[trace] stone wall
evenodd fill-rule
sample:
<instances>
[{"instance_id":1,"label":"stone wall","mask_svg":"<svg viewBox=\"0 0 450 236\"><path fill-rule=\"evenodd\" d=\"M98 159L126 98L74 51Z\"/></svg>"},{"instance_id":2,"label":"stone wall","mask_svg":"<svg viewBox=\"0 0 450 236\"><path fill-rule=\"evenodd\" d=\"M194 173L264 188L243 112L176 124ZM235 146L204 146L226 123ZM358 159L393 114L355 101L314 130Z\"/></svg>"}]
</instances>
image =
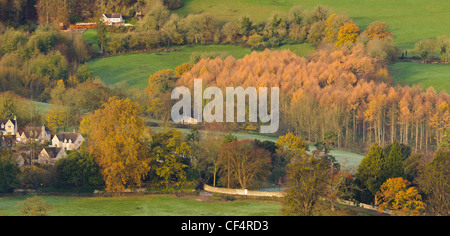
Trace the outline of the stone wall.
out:
<instances>
[{"instance_id":1,"label":"stone wall","mask_svg":"<svg viewBox=\"0 0 450 236\"><path fill-rule=\"evenodd\" d=\"M272 197L283 198L285 193L281 192L274 192L258 191L239 189L233 189L214 187L205 184L204 186L204 190L208 192L223 194L239 195L243 196L264 197ZM378 211L378 207L374 206L368 204L360 203L359 204L351 201L343 200L338 199L338 203L344 205L354 206L370 210L377 211ZM389 210L384 210L383 213L389 214L392 212Z\"/></svg>"},{"instance_id":2,"label":"stone wall","mask_svg":"<svg viewBox=\"0 0 450 236\"><path fill-rule=\"evenodd\" d=\"M275 192L259 191L240 189L233 189L223 188L213 187L205 184L204 186L204 190L209 192L216 193L226 194L239 195L245 196L264 197L276 197L280 198L284 197L284 196L283 192Z\"/></svg>"}]
</instances>

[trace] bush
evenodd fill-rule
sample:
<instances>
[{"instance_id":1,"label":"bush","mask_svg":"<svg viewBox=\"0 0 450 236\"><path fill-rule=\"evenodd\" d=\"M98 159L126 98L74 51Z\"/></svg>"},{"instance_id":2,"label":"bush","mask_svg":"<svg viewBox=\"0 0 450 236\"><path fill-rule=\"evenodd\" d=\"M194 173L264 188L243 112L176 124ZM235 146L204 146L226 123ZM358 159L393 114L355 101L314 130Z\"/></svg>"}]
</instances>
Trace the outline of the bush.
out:
<instances>
[{"instance_id":1,"label":"bush","mask_svg":"<svg viewBox=\"0 0 450 236\"><path fill-rule=\"evenodd\" d=\"M52 209L53 207L46 202L42 197L34 196L36 197L28 198L20 203L20 212L25 216L46 216L48 211Z\"/></svg>"},{"instance_id":2,"label":"bush","mask_svg":"<svg viewBox=\"0 0 450 236\"><path fill-rule=\"evenodd\" d=\"M261 50L265 48L266 46L266 44L263 39L263 36L256 34L254 34L250 36L247 42L248 45L254 50Z\"/></svg>"},{"instance_id":3,"label":"bush","mask_svg":"<svg viewBox=\"0 0 450 236\"><path fill-rule=\"evenodd\" d=\"M101 175L99 166L95 162L93 158L89 153L81 151L73 151L68 156L57 161L55 165L60 186L63 187L93 188L103 185L104 183Z\"/></svg>"},{"instance_id":4,"label":"bush","mask_svg":"<svg viewBox=\"0 0 450 236\"><path fill-rule=\"evenodd\" d=\"M48 187L52 185L54 181L53 178L52 172L43 168L32 165L33 166L25 166L21 168L21 173L20 177L22 186L26 188L38 189L39 188Z\"/></svg>"},{"instance_id":5,"label":"bush","mask_svg":"<svg viewBox=\"0 0 450 236\"><path fill-rule=\"evenodd\" d=\"M46 55L41 54L36 57L29 60L28 65L31 73L42 77L47 76L52 80L66 79L68 75L68 64L67 60L63 57L59 51L54 51Z\"/></svg>"},{"instance_id":6,"label":"bush","mask_svg":"<svg viewBox=\"0 0 450 236\"><path fill-rule=\"evenodd\" d=\"M31 57L34 54L46 54L53 50L55 47L58 41L58 36L56 32L52 30L48 29L40 29L34 33L29 39L27 43L25 48L27 56L27 57Z\"/></svg>"},{"instance_id":7,"label":"bush","mask_svg":"<svg viewBox=\"0 0 450 236\"><path fill-rule=\"evenodd\" d=\"M119 36L111 37L108 42L106 47L106 51L115 54L121 53L126 51L127 47L127 40L126 36L121 35Z\"/></svg>"}]
</instances>

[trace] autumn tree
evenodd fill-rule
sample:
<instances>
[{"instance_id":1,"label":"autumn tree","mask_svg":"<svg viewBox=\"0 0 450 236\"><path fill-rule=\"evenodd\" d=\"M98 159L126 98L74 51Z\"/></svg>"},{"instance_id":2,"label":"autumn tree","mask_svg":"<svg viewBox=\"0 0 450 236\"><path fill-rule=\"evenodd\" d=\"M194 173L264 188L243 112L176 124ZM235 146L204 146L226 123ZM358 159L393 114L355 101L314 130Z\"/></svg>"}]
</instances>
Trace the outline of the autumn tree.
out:
<instances>
[{"instance_id":1,"label":"autumn tree","mask_svg":"<svg viewBox=\"0 0 450 236\"><path fill-rule=\"evenodd\" d=\"M39 22L42 24L50 24L54 23L59 24L61 23L67 26L69 22L69 15L70 13L68 1L62 0L38 0L36 6L36 8L38 15Z\"/></svg>"},{"instance_id":2,"label":"autumn tree","mask_svg":"<svg viewBox=\"0 0 450 236\"><path fill-rule=\"evenodd\" d=\"M175 75L177 76L181 76L186 73L190 71L194 65L189 63L184 63L180 65L175 68Z\"/></svg>"},{"instance_id":3,"label":"autumn tree","mask_svg":"<svg viewBox=\"0 0 450 236\"><path fill-rule=\"evenodd\" d=\"M239 186L243 189L246 189L252 185L257 179L266 179L270 173L271 161L269 152L262 148L258 148L252 140L240 140L224 144L221 149L219 157L219 160L221 164L221 178L226 179L228 187L235 185Z\"/></svg>"},{"instance_id":4,"label":"autumn tree","mask_svg":"<svg viewBox=\"0 0 450 236\"><path fill-rule=\"evenodd\" d=\"M53 133L57 133L58 131L63 130L68 127L67 126L67 119L68 115L65 109L61 106L52 106L50 110L48 112L46 118L46 122L48 127Z\"/></svg>"},{"instance_id":5,"label":"autumn tree","mask_svg":"<svg viewBox=\"0 0 450 236\"><path fill-rule=\"evenodd\" d=\"M219 131L209 129L206 133L200 140L192 149L193 154L197 160L197 164L196 165L200 175L206 183L208 182L212 176L212 185L216 187L217 179L218 179L217 174L219 170L220 165L219 160L219 156L221 148L224 142L224 136Z\"/></svg>"},{"instance_id":6,"label":"autumn tree","mask_svg":"<svg viewBox=\"0 0 450 236\"><path fill-rule=\"evenodd\" d=\"M371 56L386 62L391 63L395 61L399 52L399 50L393 42L392 38L379 38L377 37L367 43L367 51Z\"/></svg>"},{"instance_id":7,"label":"autumn tree","mask_svg":"<svg viewBox=\"0 0 450 236\"><path fill-rule=\"evenodd\" d=\"M358 37L360 32L360 28L354 24L352 23L345 23L340 29L338 35L338 39L336 43L336 46L345 45L343 44L349 43L354 44L356 41Z\"/></svg>"},{"instance_id":8,"label":"autumn tree","mask_svg":"<svg viewBox=\"0 0 450 236\"><path fill-rule=\"evenodd\" d=\"M349 16L345 15L338 15L334 13L327 18L326 25L325 29L326 33L324 40L328 42L334 42L338 41L338 35L341 27L348 23L352 23L353 21L352 20Z\"/></svg>"},{"instance_id":9,"label":"autumn tree","mask_svg":"<svg viewBox=\"0 0 450 236\"><path fill-rule=\"evenodd\" d=\"M199 14L191 14L186 17L182 22L180 27L185 36L187 42L192 44L205 43L210 43L215 41L216 32L217 28L213 21L213 15L206 13Z\"/></svg>"},{"instance_id":10,"label":"autumn tree","mask_svg":"<svg viewBox=\"0 0 450 236\"><path fill-rule=\"evenodd\" d=\"M174 83L173 77L175 76L175 72L171 69L163 69L165 70L161 70L150 76L149 80L149 84L147 88L147 92L150 94L156 94L160 93L161 94L166 92L170 90L174 87L175 81Z\"/></svg>"},{"instance_id":11,"label":"autumn tree","mask_svg":"<svg viewBox=\"0 0 450 236\"><path fill-rule=\"evenodd\" d=\"M450 128L450 109L448 104L446 101L442 101L439 105L434 113L430 118L429 121L429 125L430 123L431 127L435 128L436 134L437 143L439 143L444 135L445 130Z\"/></svg>"},{"instance_id":12,"label":"autumn tree","mask_svg":"<svg viewBox=\"0 0 450 236\"><path fill-rule=\"evenodd\" d=\"M138 105L134 103L129 99L120 99L116 97L111 97L107 103L103 104L103 108L97 110L93 113L87 115L81 123L80 128L88 141L90 153L92 154L99 165L106 184L106 190L110 192L119 192L128 187L141 185L143 177L146 176L150 168L149 158L146 152L143 136L144 128L144 121L139 117L140 111Z\"/></svg>"},{"instance_id":13,"label":"autumn tree","mask_svg":"<svg viewBox=\"0 0 450 236\"><path fill-rule=\"evenodd\" d=\"M375 21L374 23L373 21L363 33L371 39L372 39L379 38L377 39L392 38L393 36L393 34L388 30L388 26L386 23L382 22Z\"/></svg>"},{"instance_id":14,"label":"autumn tree","mask_svg":"<svg viewBox=\"0 0 450 236\"><path fill-rule=\"evenodd\" d=\"M379 190L376 195L376 201L379 205L378 209L380 212L386 209L391 209L393 215L406 216L415 216L423 214L426 205L422 201L422 197L419 193L417 188L413 187L408 187L410 186L410 182L400 177L396 178L389 178L386 182L382 184Z\"/></svg>"},{"instance_id":15,"label":"autumn tree","mask_svg":"<svg viewBox=\"0 0 450 236\"><path fill-rule=\"evenodd\" d=\"M298 158L305 154L308 149L309 151L309 147L306 142L299 137L291 133L287 133L286 135L282 136L279 137L276 143L277 148L282 152L286 152L287 153L293 158Z\"/></svg>"},{"instance_id":16,"label":"autumn tree","mask_svg":"<svg viewBox=\"0 0 450 236\"><path fill-rule=\"evenodd\" d=\"M201 78L210 86L215 86L224 89L228 87L280 87L280 135L290 132L303 137L310 142L316 142L322 140L327 130L332 130L337 134L336 146L364 151L376 141L383 146L396 141L402 144L413 144L416 150L429 151L441 141L448 122L448 110L445 104L450 104L450 96L445 93L438 93L431 87L424 91L418 86L394 86L386 63L395 58L396 50L390 44L390 38L370 40L366 45L357 42L352 47L337 47L325 44L309 56L308 59L300 57L289 51L272 51L267 49L262 52L254 52L237 61L234 57L206 58L197 61L190 71L177 79L175 85L192 88L194 78Z\"/></svg>"},{"instance_id":17,"label":"autumn tree","mask_svg":"<svg viewBox=\"0 0 450 236\"><path fill-rule=\"evenodd\" d=\"M2 96L0 98L0 118L9 119L13 119L16 114L17 116L18 104L18 100L13 92L7 92Z\"/></svg>"},{"instance_id":18,"label":"autumn tree","mask_svg":"<svg viewBox=\"0 0 450 236\"><path fill-rule=\"evenodd\" d=\"M434 53L436 48L437 42L435 39L423 39L415 43L414 49L418 52L421 59L423 63L429 63L434 61L435 57L435 53Z\"/></svg>"},{"instance_id":19,"label":"autumn tree","mask_svg":"<svg viewBox=\"0 0 450 236\"><path fill-rule=\"evenodd\" d=\"M157 175L163 180L160 182L168 188L170 184L175 183L178 187L186 181L186 170L188 166L185 163L185 159L189 159L192 152L191 147L187 143L183 141L182 132L175 130L169 130L169 131L156 134L152 136L151 153L154 164L154 169Z\"/></svg>"},{"instance_id":20,"label":"autumn tree","mask_svg":"<svg viewBox=\"0 0 450 236\"><path fill-rule=\"evenodd\" d=\"M437 46L439 50L441 55L440 60L440 62L444 64L448 63L449 58L448 58L450 51L450 37L446 35L442 35L437 37Z\"/></svg>"},{"instance_id":21,"label":"autumn tree","mask_svg":"<svg viewBox=\"0 0 450 236\"><path fill-rule=\"evenodd\" d=\"M442 148L437 151L434 155L432 160L426 164L419 174L418 181L419 188L425 193L425 200L427 204L427 209L434 215L448 215L450 208L450 152L448 148Z\"/></svg>"},{"instance_id":22,"label":"autumn tree","mask_svg":"<svg viewBox=\"0 0 450 236\"><path fill-rule=\"evenodd\" d=\"M169 11L165 5L164 4L162 0L152 0L148 2L147 7L148 8L142 23L139 26L139 30L146 31L151 30L158 31L162 28L169 17Z\"/></svg>"},{"instance_id":23,"label":"autumn tree","mask_svg":"<svg viewBox=\"0 0 450 236\"><path fill-rule=\"evenodd\" d=\"M303 156L305 157L293 159L289 165L287 176L287 180L284 200L283 201L283 214L291 216L311 216L315 207L316 207L318 200L322 197L326 196L327 184L327 180L329 172L329 167L323 159L318 159L308 155Z\"/></svg>"}]
</instances>

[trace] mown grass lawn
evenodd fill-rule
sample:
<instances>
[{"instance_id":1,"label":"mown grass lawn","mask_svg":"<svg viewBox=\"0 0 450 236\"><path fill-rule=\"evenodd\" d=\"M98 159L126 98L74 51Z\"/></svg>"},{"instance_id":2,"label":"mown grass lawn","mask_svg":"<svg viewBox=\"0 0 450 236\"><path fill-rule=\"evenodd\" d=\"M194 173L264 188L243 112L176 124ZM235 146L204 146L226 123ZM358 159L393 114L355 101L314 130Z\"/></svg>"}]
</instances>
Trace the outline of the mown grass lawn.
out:
<instances>
[{"instance_id":1,"label":"mown grass lawn","mask_svg":"<svg viewBox=\"0 0 450 236\"><path fill-rule=\"evenodd\" d=\"M158 71L164 69L174 69L183 63L190 61L190 57L194 53L218 52L219 53L224 52L236 58L241 58L252 51L247 48L243 48L239 46L225 45L201 45L199 46L187 46L177 47L181 50L170 52L159 52L141 53L129 54L93 59L88 62L90 70L92 71L95 76L99 76L106 84L111 85L121 82L126 82L131 88L146 88L148 85L148 77Z\"/></svg>"},{"instance_id":2,"label":"mown grass lawn","mask_svg":"<svg viewBox=\"0 0 450 236\"><path fill-rule=\"evenodd\" d=\"M434 64L425 64L409 62L399 62L392 65L390 69L393 76L394 82L399 85L407 85L412 86L416 84L420 84L426 89L431 86L438 92L450 92L450 65Z\"/></svg>"},{"instance_id":3,"label":"mown grass lawn","mask_svg":"<svg viewBox=\"0 0 450 236\"><path fill-rule=\"evenodd\" d=\"M51 216L278 216L281 212L281 203L273 201L251 200L241 200L229 201L219 200L201 201L194 197L184 198L167 195L146 195L142 196L110 197L65 197L43 196L47 203L53 207L47 214ZM28 197L4 197L0 199L0 215L7 216L13 216L20 215L20 211L19 203Z\"/></svg>"}]
</instances>

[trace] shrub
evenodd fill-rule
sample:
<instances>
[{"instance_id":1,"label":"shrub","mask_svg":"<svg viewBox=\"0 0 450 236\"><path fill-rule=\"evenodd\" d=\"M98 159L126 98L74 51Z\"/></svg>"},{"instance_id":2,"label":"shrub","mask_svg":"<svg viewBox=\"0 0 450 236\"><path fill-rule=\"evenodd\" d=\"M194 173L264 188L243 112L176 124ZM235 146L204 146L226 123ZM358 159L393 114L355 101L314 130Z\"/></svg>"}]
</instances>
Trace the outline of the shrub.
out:
<instances>
[{"instance_id":1,"label":"shrub","mask_svg":"<svg viewBox=\"0 0 450 236\"><path fill-rule=\"evenodd\" d=\"M254 34L250 36L247 42L248 45L254 50L260 50L264 49L266 45L263 39L263 36L256 34Z\"/></svg>"},{"instance_id":2,"label":"shrub","mask_svg":"<svg viewBox=\"0 0 450 236\"><path fill-rule=\"evenodd\" d=\"M28 198L22 202L20 204L20 212L25 216L46 216L48 211L52 209L53 207L46 202L42 197L34 196L35 197Z\"/></svg>"}]
</instances>

